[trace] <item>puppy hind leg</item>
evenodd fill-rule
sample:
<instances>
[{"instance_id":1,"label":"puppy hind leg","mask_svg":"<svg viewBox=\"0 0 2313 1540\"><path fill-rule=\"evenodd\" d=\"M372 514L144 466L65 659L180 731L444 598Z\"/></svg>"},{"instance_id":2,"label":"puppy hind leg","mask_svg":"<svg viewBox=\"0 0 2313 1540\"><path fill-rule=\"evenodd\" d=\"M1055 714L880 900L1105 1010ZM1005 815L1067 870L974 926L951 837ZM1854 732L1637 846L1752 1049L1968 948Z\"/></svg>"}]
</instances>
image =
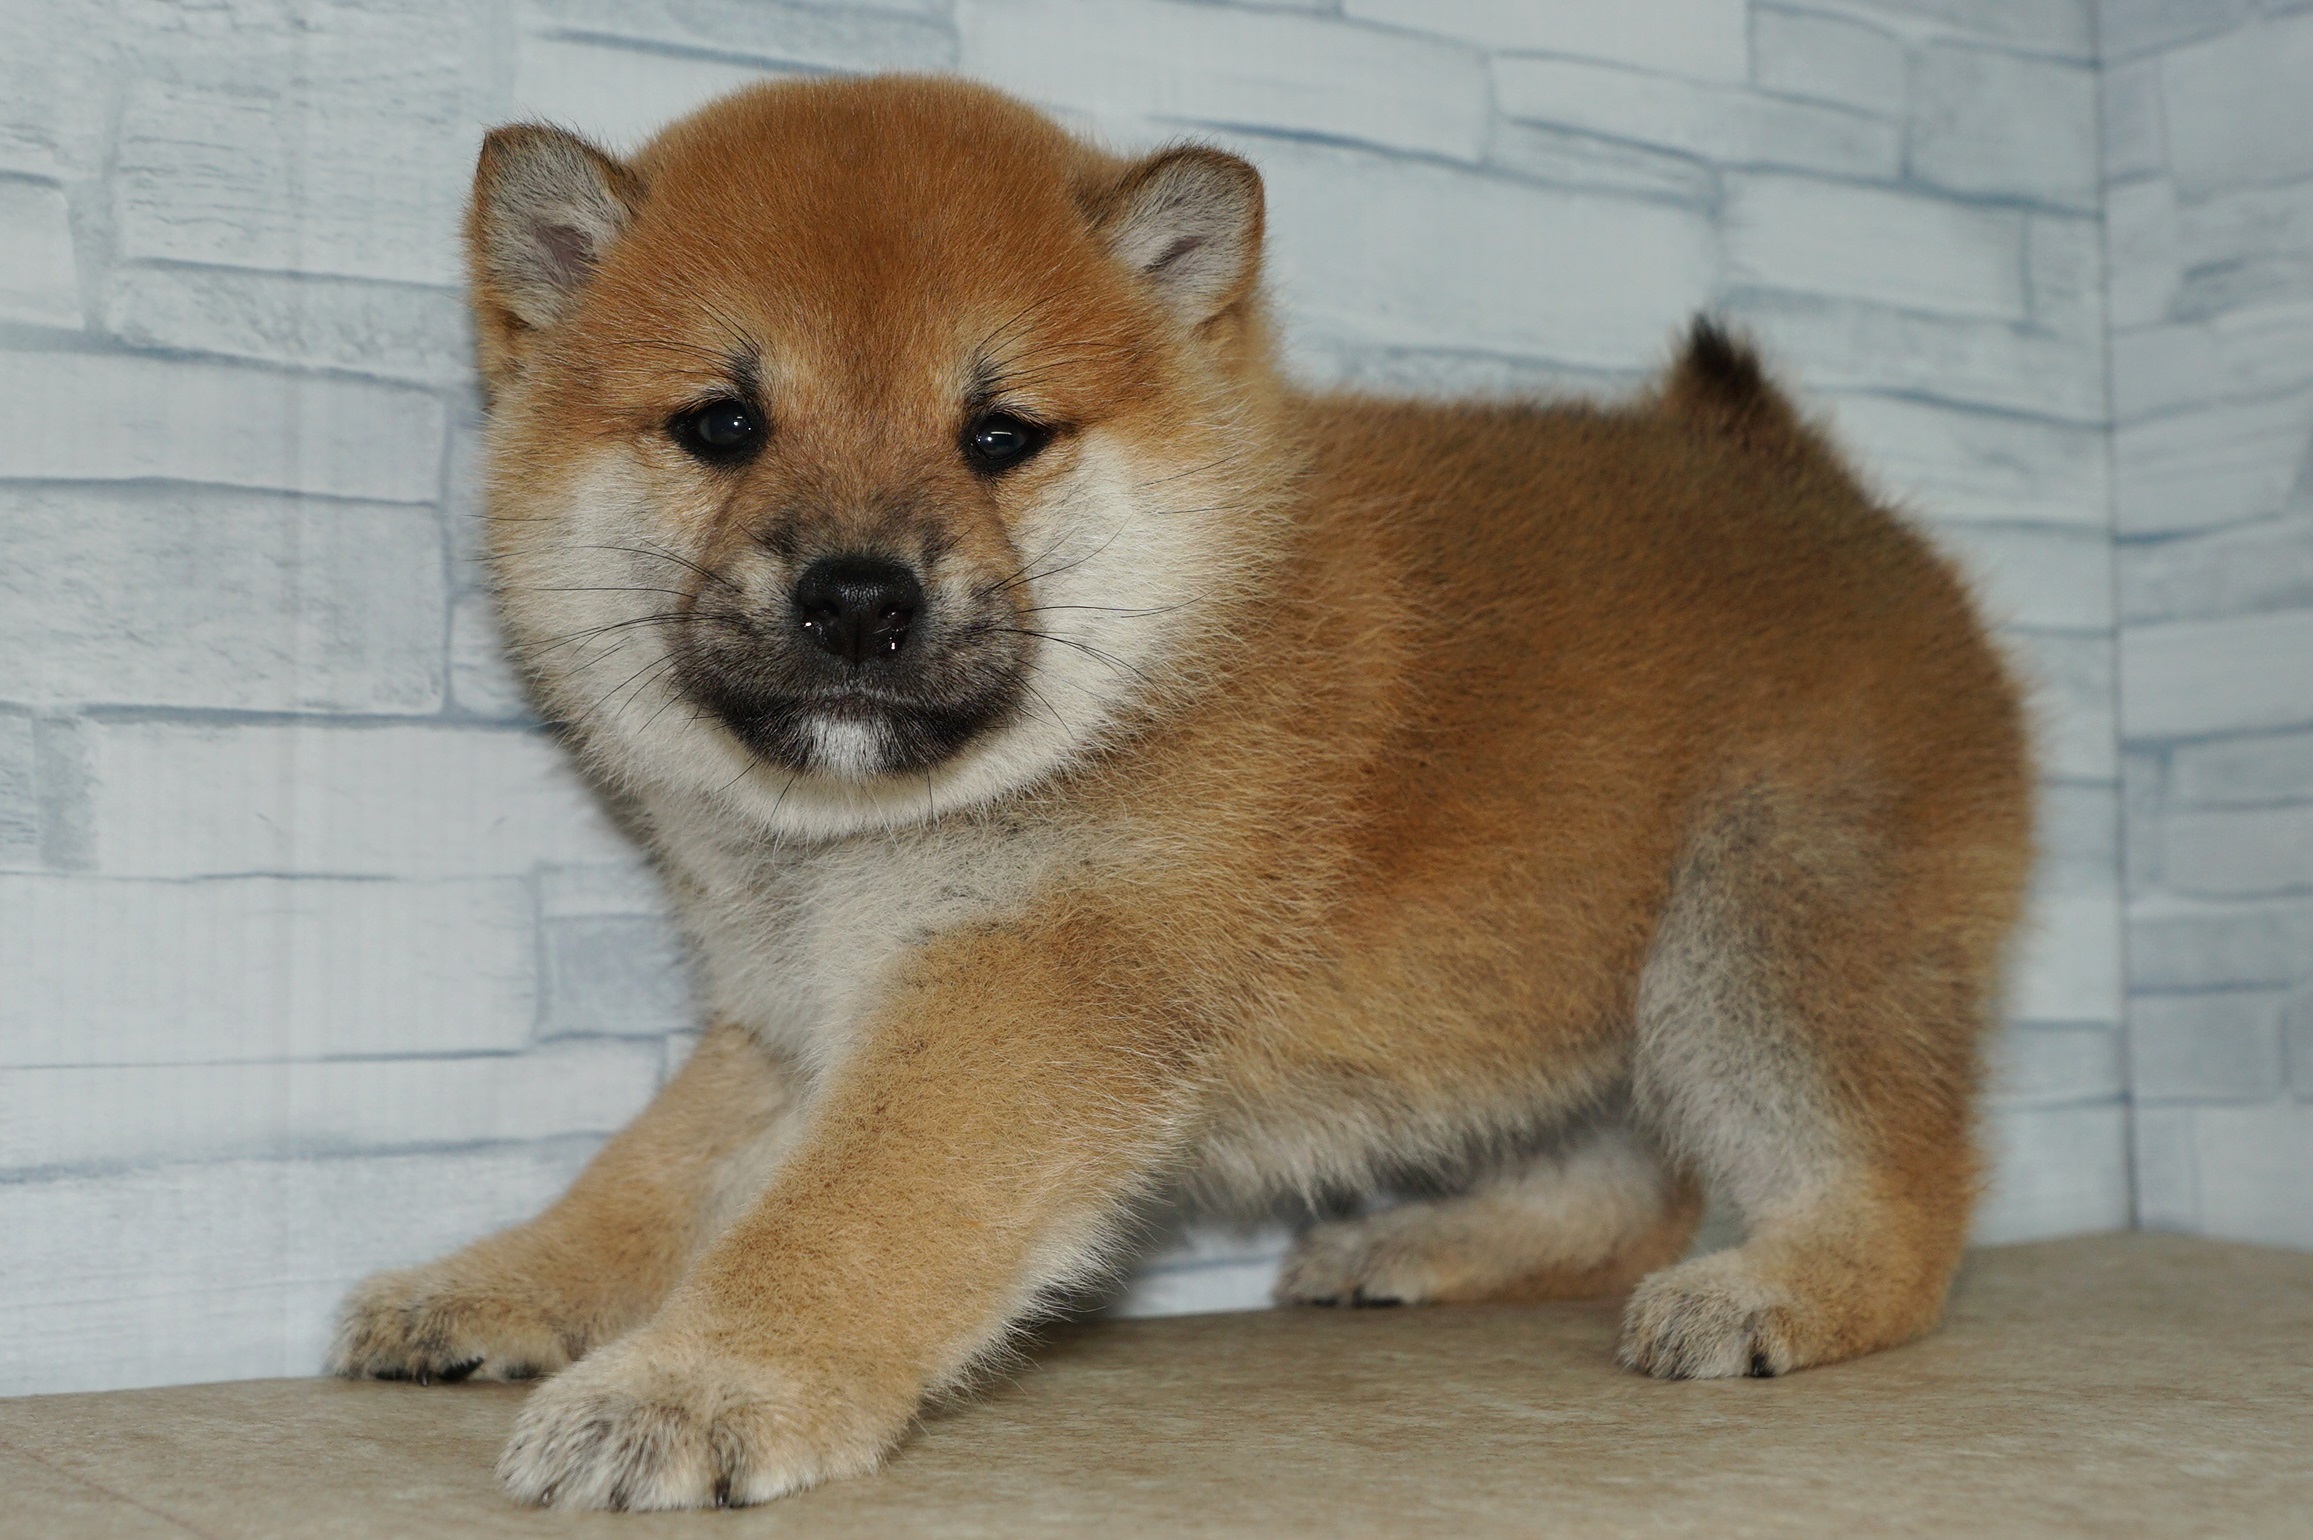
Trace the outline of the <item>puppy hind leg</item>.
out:
<instances>
[{"instance_id":1,"label":"puppy hind leg","mask_svg":"<svg viewBox=\"0 0 2313 1540\"><path fill-rule=\"evenodd\" d=\"M1977 1039L1992 964L1968 945L1962 888L1937 901L1926 883L1904 888L1896 867L1855 826L1758 795L1741 800L1692 844L1640 982L1633 1090L1642 1121L1741 1213L1746 1238L1740 1247L1666 1269L1641 1283L1627 1310L1619 1357L1627 1366L1662 1377L1766 1376L1896 1345L1934 1325L1963 1243L1978 1175L1969 1122ZM1997 910L2000 895L1984 893L1979 906Z\"/></svg>"},{"instance_id":2,"label":"puppy hind leg","mask_svg":"<svg viewBox=\"0 0 2313 1540\"><path fill-rule=\"evenodd\" d=\"M1287 1303L1375 1305L1410 1303L1517 1302L1616 1295L1683 1254L1701 1217L1701 1199L1695 1183L1670 1169L1628 1126L1608 1125L1486 1177L1465 1193L1437 1200L1409 1202L1365 1217L1316 1225L1298 1237L1280 1276L1276 1297Z\"/></svg>"}]
</instances>

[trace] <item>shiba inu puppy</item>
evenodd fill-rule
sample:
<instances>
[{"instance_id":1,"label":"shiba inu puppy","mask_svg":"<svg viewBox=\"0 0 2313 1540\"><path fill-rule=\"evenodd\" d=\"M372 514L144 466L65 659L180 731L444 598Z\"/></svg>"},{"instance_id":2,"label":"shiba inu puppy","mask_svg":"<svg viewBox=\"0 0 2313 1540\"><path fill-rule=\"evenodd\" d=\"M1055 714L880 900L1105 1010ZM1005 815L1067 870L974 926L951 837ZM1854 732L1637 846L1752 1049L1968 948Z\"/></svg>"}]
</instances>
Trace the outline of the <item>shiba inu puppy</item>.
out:
<instances>
[{"instance_id":1,"label":"shiba inu puppy","mask_svg":"<svg viewBox=\"0 0 2313 1540\"><path fill-rule=\"evenodd\" d=\"M545 127L500 129L484 145L469 223L473 300L491 409L490 545L505 624L545 706L663 864L697 957L713 1025L688 1065L540 1219L356 1293L334 1349L341 1373L444 1380L542 1375L499 1469L516 1496L557 1505L644 1508L756 1502L877 1463L934 1390L956 1383L1047 1297L1115 1265L1131 1206L1158 1189L1256 1207L1290 1194L1371 1194L1419 1177L1433 1195L1308 1230L1283 1271L1281 1298L1314 1304L1513 1300L1630 1290L1621 1359L1659 1377L1773 1375L1906 1341L1937 1320L1978 1182L1970 1099L2029 856L2029 768L2016 692L1951 571L1858 484L1735 342L1700 324L1657 391L1626 406L1437 405L1297 393L1276 372L1261 292L1262 183L1246 162L1204 147L1118 160L1001 95L951 80L887 79L763 86L676 123L628 164ZM1739 1247L1683 1262L1706 1188L1741 1215Z\"/></svg>"}]
</instances>

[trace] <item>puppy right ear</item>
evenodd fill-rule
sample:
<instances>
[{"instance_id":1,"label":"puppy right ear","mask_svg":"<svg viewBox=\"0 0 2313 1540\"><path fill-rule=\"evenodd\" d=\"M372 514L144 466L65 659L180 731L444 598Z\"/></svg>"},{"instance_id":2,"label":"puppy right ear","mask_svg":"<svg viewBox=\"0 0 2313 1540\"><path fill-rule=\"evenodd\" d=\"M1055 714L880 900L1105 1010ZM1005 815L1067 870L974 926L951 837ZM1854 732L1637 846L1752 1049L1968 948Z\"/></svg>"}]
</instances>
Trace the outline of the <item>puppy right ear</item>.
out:
<instances>
[{"instance_id":1,"label":"puppy right ear","mask_svg":"<svg viewBox=\"0 0 2313 1540\"><path fill-rule=\"evenodd\" d=\"M565 316L642 201L643 184L633 172L577 135L544 125L524 124L493 129L483 142L465 228L480 360L486 381L495 385L519 370L529 333L548 329Z\"/></svg>"}]
</instances>

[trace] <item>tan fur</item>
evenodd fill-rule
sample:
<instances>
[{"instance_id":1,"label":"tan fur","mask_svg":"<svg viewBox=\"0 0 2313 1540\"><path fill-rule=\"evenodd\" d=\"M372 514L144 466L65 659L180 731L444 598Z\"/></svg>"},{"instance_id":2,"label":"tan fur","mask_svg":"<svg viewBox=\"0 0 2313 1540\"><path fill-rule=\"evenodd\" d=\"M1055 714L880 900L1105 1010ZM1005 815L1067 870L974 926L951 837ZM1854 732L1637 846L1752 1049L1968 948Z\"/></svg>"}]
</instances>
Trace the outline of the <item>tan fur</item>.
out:
<instances>
[{"instance_id":1,"label":"tan fur","mask_svg":"<svg viewBox=\"0 0 2313 1540\"><path fill-rule=\"evenodd\" d=\"M1623 1294L1645 1276L1683 1257L1703 1216L1702 1194L1689 1176L1670 1169L1626 1126L1587 1132L1566 1146L1484 1175L1465 1192L1434 1200L1408 1202L1359 1219L1323 1223L1305 1231L1287 1262L1277 1288L1281 1300L1313 1304L1393 1305L1413 1303L1518 1302Z\"/></svg>"},{"instance_id":2,"label":"tan fur","mask_svg":"<svg viewBox=\"0 0 2313 1540\"><path fill-rule=\"evenodd\" d=\"M542 1220L355 1296L336 1358L342 1372L447 1376L574 1364L533 1395L500 1471L524 1499L616 1508L759 1501L873 1461L1051 1291L1113 1266L1132 1203L1166 1187L1237 1205L1460 1176L1467 1189L1309 1232L1281 1286L1295 1299L1520 1299L1632 1285L1624 1359L1657 1375L1771 1374L1899 1343L1934 1323L1979 1178L1970 1127L1979 1053L2029 858L2029 770L2015 692L1952 572L1858 485L1733 343L1703 327L1657 395L1627 406L1428 405L1292 392L1274 372L1258 285L1259 198L1250 168L1209 150L1126 164L977 87L905 79L762 87L677 124L627 167L503 130L485 151L471 231L481 357L492 396L492 550L506 625L547 706L662 859L725 1028ZM971 656L1018 689L964 741L904 769L883 720L790 714L790 739L742 741L695 682L797 646L786 597L808 561L860 549L922 571L929 661ZM770 427L754 460L709 467L677 448L670 423L701 398L755 391ZM1043 452L997 476L968 469L958 439L987 401L1055 427ZM1702 1184L1740 1210L1741 1248L1680 1265Z\"/></svg>"},{"instance_id":3,"label":"tan fur","mask_svg":"<svg viewBox=\"0 0 2313 1540\"><path fill-rule=\"evenodd\" d=\"M636 1121L600 1151L565 1195L537 1218L420 1268L374 1276L349 1300L332 1353L334 1363L383 1377L454 1383L471 1377L504 1380L555 1372L647 1318L701 1248L718 1233L725 1188L759 1189L751 1159L791 1124L789 1086L771 1059L742 1028L726 1025L707 1032L680 1072Z\"/></svg>"}]
</instances>

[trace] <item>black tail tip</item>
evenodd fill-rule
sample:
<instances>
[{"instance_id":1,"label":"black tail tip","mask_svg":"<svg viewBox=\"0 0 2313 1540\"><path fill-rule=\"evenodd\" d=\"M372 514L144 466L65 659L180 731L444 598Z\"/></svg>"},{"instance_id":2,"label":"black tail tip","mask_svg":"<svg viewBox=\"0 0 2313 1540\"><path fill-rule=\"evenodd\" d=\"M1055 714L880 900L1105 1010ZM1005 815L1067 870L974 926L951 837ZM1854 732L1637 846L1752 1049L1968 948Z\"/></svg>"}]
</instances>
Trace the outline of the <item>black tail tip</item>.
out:
<instances>
[{"instance_id":1,"label":"black tail tip","mask_svg":"<svg viewBox=\"0 0 2313 1540\"><path fill-rule=\"evenodd\" d=\"M1661 401L1670 414L1713 432L1762 449L1796 443L1801 436L1797 415L1767 375L1754 348L1709 315L1697 315L1689 326L1683 349L1666 382Z\"/></svg>"},{"instance_id":2,"label":"black tail tip","mask_svg":"<svg viewBox=\"0 0 2313 1540\"><path fill-rule=\"evenodd\" d=\"M1721 409L1747 410L1774 396L1756 352L1712 317L1698 314L1689 325L1686 346L1676 371L1679 381L1695 396L1718 403Z\"/></svg>"}]
</instances>

